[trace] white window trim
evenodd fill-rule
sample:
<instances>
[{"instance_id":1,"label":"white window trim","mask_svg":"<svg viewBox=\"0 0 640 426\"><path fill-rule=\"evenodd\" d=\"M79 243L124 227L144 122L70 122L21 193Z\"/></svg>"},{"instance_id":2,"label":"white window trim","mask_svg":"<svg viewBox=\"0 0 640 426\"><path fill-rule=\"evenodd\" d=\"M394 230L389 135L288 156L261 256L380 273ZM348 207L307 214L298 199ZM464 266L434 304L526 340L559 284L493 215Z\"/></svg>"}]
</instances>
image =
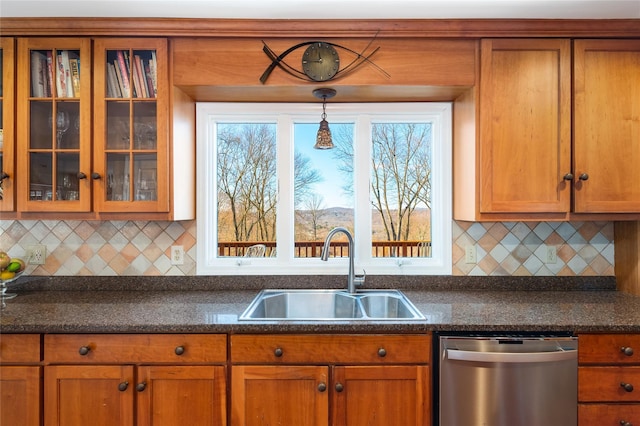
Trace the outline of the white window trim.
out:
<instances>
[{"instance_id":1,"label":"white window trim","mask_svg":"<svg viewBox=\"0 0 640 426\"><path fill-rule=\"evenodd\" d=\"M196 107L197 131L197 190L197 275L341 275L347 272L347 258L331 258L326 263L317 258L293 258L293 223L288 212L293 211L293 124L301 122L319 122L321 110L319 103L299 104L198 103ZM329 123L349 122L356 123L354 152L356 160L354 165L355 183L356 223L368 223L365 227L354 226L356 273L361 274L363 269L370 275L450 275L452 271L452 133L451 103L355 104L328 103L327 110ZM432 219L432 258L370 258L371 236L370 232L371 222L369 192L371 144L356 142L363 139L360 134L368 141L371 122L432 122L434 142L432 164L433 175L432 190ZM249 122L272 122L278 125L277 147L278 151L277 174L279 192L278 197L277 228L278 254L276 258L217 258L217 213L215 207L216 181L216 149L210 141L216 136L216 122ZM363 149L366 155L359 155Z\"/></svg>"}]
</instances>

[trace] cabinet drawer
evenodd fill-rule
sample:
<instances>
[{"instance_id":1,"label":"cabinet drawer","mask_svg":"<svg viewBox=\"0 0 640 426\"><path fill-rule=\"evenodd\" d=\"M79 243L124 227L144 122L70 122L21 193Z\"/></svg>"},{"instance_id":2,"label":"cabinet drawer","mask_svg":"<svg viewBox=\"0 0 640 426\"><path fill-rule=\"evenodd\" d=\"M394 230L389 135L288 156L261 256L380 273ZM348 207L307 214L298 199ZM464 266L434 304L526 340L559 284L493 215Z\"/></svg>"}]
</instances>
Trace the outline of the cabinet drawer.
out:
<instances>
[{"instance_id":1,"label":"cabinet drawer","mask_svg":"<svg viewBox=\"0 0 640 426\"><path fill-rule=\"evenodd\" d=\"M640 334L605 334L599 335L593 334L579 335L579 364L640 364Z\"/></svg>"},{"instance_id":2,"label":"cabinet drawer","mask_svg":"<svg viewBox=\"0 0 640 426\"><path fill-rule=\"evenodd\" d=\"M369 364L428 363L430 359L430 337L426 335L284 335L231 335L231 362L236 363L358 363L364 363Z\"/></svg>"},{"instance_id":3,"label":"cabinet drawer","mask_svg":"<svg viewBox=\"0 0 640 426\"><path fill-rule=\"evenodd\" d=\"M36 363L41 361L41 354L40 335L36 334L0 334L0 363Z\"/></svg>"},{"instance_id":4,"label":"cabinet drawer","mask_svg":"<svg viewBox=\"0 0 640 426\"><path fill-rule=\"evenodd\" d=\"M46 335L44 339L44 357L47 363L173 363L218 363L226 361L226 335L199 335L187 334L153 335L146 334L128 335L108 335L78 334L76 335Z\"/></svg>"},{"instance_id":5,"label":"cabinet drawer","mask_svg":"<svg viewBox=\"0 0 640 426\"><path fill-rule=\"evenodd\" d=\"M578 411L579 426L618 426L628 424L636 425L640 424L640 405L634 404L579 404Z\"/></svg>"},{"instance_id":6,"label":"cabinet drawer","mask_svg":"<svg viewBox=\"0 0 640 426\"><path fill-rule=\"evenodd\" d=\"M579 367L578 372L578 399L582 402L598 402L602 401L617 402L636 402L640 401L640 367Z\"/></svg>"}]
</instances>

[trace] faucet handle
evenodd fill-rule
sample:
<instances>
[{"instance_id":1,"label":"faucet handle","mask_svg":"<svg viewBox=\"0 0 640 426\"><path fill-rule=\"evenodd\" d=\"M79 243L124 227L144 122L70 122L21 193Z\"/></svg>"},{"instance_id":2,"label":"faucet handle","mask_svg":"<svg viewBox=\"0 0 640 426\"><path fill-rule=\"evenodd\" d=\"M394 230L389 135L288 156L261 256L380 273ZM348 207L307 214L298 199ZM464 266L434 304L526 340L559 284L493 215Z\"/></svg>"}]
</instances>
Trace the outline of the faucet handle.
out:
<instances>
[{"instance_id":1,"label":"faucet handle","mask_svg":"<svg viewBox=\"0 0 640 426\"><path fill-rule=\"evenodd\" d=\"M356 286L361 286L365 283L366 275L366 270L363 269L363 275L358 275L354 276L354 282Z\"/></svg>"}]
</instances>

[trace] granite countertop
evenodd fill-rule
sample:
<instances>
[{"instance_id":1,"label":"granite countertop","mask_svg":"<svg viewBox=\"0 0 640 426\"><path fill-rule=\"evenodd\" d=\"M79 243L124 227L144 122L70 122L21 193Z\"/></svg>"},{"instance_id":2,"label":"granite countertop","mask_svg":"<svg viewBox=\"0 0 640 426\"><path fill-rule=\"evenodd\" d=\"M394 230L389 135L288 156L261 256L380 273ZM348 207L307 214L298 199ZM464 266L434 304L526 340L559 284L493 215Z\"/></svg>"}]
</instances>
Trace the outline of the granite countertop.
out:
<instances>
[{"instance_id":1,"label":"granite countertop","mask_svg":"<svg viewBox=\"0 0 640 426\"><path fill-rule=\"evenodd\" d=\"M396 282L394 287L402 290L427 319L418 321L343 321L255 322L239 321L238 317L255 297L260 288L288 288L287 280L269 279L269 286L257 279L249 286L240 278L225 281L222 286L218 280L196 278L173 280L167 278L153 279L127 278L128 286L115 284L115 278L52 278L28 281L10 290L18 293L18 297L6 301L0 312L0 332L5 333L281 333L294 332L363 333L410 333L430 331L503 331L640 332L640 297L618 292L609 280L595 279L578 283L558 279L546 280L544 286L535 281L465 279L465 285L460 285L460 279L415 278L410 282ZM332 280L322 280L332 288Z\"/></svg>"}]
</instances>

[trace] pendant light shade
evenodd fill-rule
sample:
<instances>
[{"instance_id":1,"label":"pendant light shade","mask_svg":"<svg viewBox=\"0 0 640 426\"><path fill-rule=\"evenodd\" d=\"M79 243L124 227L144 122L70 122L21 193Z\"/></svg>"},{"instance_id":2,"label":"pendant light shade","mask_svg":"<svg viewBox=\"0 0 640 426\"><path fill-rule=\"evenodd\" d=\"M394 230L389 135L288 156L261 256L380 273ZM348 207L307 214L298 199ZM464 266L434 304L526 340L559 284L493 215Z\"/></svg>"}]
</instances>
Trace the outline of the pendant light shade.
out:
<instances>
[{"instance_id":1,"label":"pendant light shade","mask_svg":"<svg viewBox=\"0 0 640 426\"><path fill-rule=\"evenodd\" d=\"M336 93L335 89L323 88L321 89L317 89L313 91L314 96L323 100L323 112L321 118L322 118L316 138L316 143L314 146L315 149L332 149L334 146L330 129L329 124L326 119L326 99L333 97Z\"/></svg>"}]
</instances>

